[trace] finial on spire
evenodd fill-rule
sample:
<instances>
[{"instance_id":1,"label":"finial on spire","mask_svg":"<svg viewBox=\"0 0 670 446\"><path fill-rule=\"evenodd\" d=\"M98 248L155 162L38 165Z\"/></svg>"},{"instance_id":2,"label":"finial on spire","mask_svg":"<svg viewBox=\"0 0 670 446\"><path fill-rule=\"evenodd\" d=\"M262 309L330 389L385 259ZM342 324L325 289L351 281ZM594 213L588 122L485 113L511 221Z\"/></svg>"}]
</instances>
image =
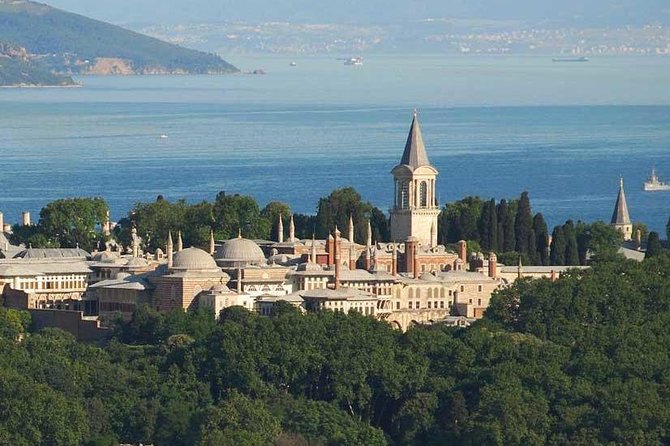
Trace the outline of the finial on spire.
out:
<instances>
[{"instance_id":1,"label":"finial on spire","mask_svg":"<svg viewBox=\"0 0 670 446\"><path fill-rule=\"evenodd\" d=\"M413 118L417 118L418 112L417 108L414 108L413 111Z\"/></svg>"}]
</instances>

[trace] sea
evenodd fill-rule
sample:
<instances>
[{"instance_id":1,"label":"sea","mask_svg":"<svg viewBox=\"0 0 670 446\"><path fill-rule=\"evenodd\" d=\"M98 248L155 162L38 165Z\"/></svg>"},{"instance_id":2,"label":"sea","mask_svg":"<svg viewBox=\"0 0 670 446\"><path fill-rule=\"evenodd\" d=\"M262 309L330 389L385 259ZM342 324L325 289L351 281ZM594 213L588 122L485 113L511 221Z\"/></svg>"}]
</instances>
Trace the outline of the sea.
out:
<instances>
[{"instance_id":1,"label":"sea","mask_svg":"<svg viewBox=\"0 0 670 446\"><path fill-rule=\"evenodd\" d=\"M78 77L81 87L0 89L0 208L7 222L19 222L22 210L31 211L35 222L42 206L60 197L101 196L108 200L114 220L126 216L136 202L153 201L159 194L170 200L213 200L219 191L251 195L262 205L274 199L288 203L295 212L314 213L318 200L337 188L352 186L377 207L387 210L392 203L393 187L391 169L400 161L413 111L417 110L430 160L439 171L438 198L442 204L474 194L485 199L515 198L528 190L534 212L542 212L552 227L567 220L610 221L621 176L624 180L631 218L663 234L670 215L670 192L643 192L642 184L654 166L662 179L670 180L670 56L593 57L586 63L557 63L543 56L458 56L405 54L365 56L363 66L347 66L335 55L315 56L242 55L226 58L246 72L262 70L266 73L216 76L182 76Z\"/></svg>"}]
</instances>

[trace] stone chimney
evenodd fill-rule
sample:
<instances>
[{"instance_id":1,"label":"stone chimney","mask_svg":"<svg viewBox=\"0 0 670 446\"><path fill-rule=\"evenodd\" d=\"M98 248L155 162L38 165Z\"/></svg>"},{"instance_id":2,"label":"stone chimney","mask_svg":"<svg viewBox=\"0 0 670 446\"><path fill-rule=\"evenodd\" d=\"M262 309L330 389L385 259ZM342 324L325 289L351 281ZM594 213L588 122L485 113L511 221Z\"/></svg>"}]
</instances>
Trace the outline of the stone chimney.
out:
<instances>
[{"instance_id":1,"label":"stone chimney","mask_svg":"<svg viewBox=\"0 0 670 446\"><path fill-rule=\"evenodd\" d=\"M556 271L552 269L550 273L550 280L553 282L557 280L557 276Z\"/></svg>"},{"instance_id":2,"label":"stone chimney","mask_svg":"<svg viewBox=\"0 0 670 446\"><path fill-rule=\"evenodd\" d=\"M215 253L215 241L214 237L213 230L210 230L210 239L209 252L212 257Z\"/></svg>"},{"instance_id":3,"label":"stone chimney","mask_svg":"<svg viewBox=\"0 0 670 446\"><path fill-rule=\"evenodd\" d=\"M461 261L465 264L467 263L467 244L465 240L461 240L457 242L458 256Z\"/></svg>"},{"instance_id":4,"label":"stone chimney","mask_svg":"<svg viewBox=\"0 0 670 446\"><path fill-rule=\"evenodd\" d=\"M135 258L139 257L139 239L137 235L137 230L134 226L131 231L132 243L132 254L133 258Z\"/></svg>"},{"instance_id":5,"label":"stone chimney","mask_svg":"<svg viewBox=\"0 0 670 446\"><path fill-rule=\"evenodd\" d=\"M171 235L171 231L169 231L166 246L167 263L168 269L171 269L173 265L173 253L174 249L173 244L173 240Z\"/></svg>"},{"instance_id":6,"label":"stone chimney","mask_svg":"<svg viewBox=\"0 0 670 446\"><path fill-rule=\"evenodd\" d=\"M636 249L639 250L641 250L641 245L642 247L641 241L642 237L642 233L640 228L637 228L635 234Z\"/></svg>"},{"instance_id":7,"label":"stone chimney","mask_svg":"<svg viewBox=\"0 0 670 446\"><path fill-rule=\"evenodd\" d=\"M4 232L4 216L2 212L0 212L0 232Z\"/></svg>"},{"instance_id":8,"label":"stone chimney","mask_svg":"<svg viewBox=\"0 0 670 446\"><path fill-rule=\"evenodd\" d=\"M437 230L435 222L432 222L431 227L431 243L430 247L433 248L437 246Z\"/></svg>"},{"instance_id":9,"label":"stone chimney","mask_svg":"<svg viewBox=\"0 0 670 446\"><path fill-rule=\"evenodd\" d=\"M178 231L177 248L177 252L179 252L183 250L183 242L182 235L181 231Z\"/></svg>"},{"instance_id":10,"label":"stone chimney","mask_svg":"<svg viewBox=\"0 0 670 446\"><path fill-rule=\"evenodd\" d=\"M397 267L397 255L396 246L395 242L391 245L393 245L392 252L392 274L393 276L397 276L398 272Z\"/></svg>"},{"instance_id":11,"label":"stone chimney","mask_svg":"<svg viewBox=\"0 0 670 446\"><path fill-rule=\"evenodd\" d=\"M29 211L24 211L22 214L22 222L23 226L31 226L31 216Z\"/></svg>"},{"instance_id":12,"label":"stone chimney","mask_svg":"<svg viewBox=\"0 0 670 446\"><path fill-rule=\"evenodd\" d=\"M326 250L328 254L328 265L329 267L333 265L334 264L335 244L334 239L332 234L329 234L328 237L326 245Z\"/></svg>"},{"instance_id":13,"label":"stone chimney","mask_svg":"<svg viewBox=\"0 0 670 446\"><path fill-rule=\"evenodd\" d=\"M494 251L489 254L488 265L488 276L491 278L496 278L497 276L497 257Z\"/></svg>"},{"instance_id":14,"label":"stone chimney","mask_svg":"<svg viewBox=\"0 0 670 446\"><path fill-rule=\"evenodd\" d=\"M405 241L405 272L413 274L416 279L418 269L417 265L415 265L417 258L418 238L411 236Z\"/></svg>"},{"instance_id":15,"label":"stone chimney","mask_svg":"<svg viewBox=\"0 0 670 446\"><path fill-rule=\"evenodd\" d=\"M371 261L372 237L371 223L368 219L367 226L366 240L365 261L365 267L366 271L371 269Z\"/></svg>"},{"instance_id":16,"label":"stone chimney","mask_svg":"<svg viewBox=\"0 0 670 446\"><path fill-rule=\"evenodd\" d=\"M341 250L341 242L340 238L341 234L339 230L336 225L334 233L334 247L335 247L334 251L335 275L335 279L334 288L337 290L340 286L340 266L341 262L340 258Z\"/></svg>"},{"instance_id":17,"label":"stone chimney","mask_svg":"<svg viewBox=\"0 0 670 446\"><path fill-rule=\"evenodd\" d=\"M295 234L295 227L293 215L291 215L289 226L289 242L293 243L296 241Z\"/></svg>"},{"instance_id":18,"label":"stone chimney","mask_svg":"<svg viewBox=\"0 0 670 446\"><path fill-rule=\"evenodd\" d=\"M110 215L109 210L107 210L105 220L102 225L102 232L104 236L109 237L111 234L111 228Z\"/></svg>"},{"instance_id":19,"label":"stone chimney","mask_svg":"<svg viewBox=\"0 0 670 446\"><path fill-rule=\"evenodd\" d=\"M283 243L284 239L284 233L282 217L281 212L279 215L277 227L277 231L278 237L277 239L278 243Z\"/></svg>"},{"instance_id":20,"label":"stone chimney","mask_svg":"<svg viewBox=\"0 0 670 446\"><path fill-rule=\"evenodd\" d=\"M313 234L312 240L310 260L311 263L317 263L316 245L315 238L315 234Z\"/></svg>"}]
</instances>

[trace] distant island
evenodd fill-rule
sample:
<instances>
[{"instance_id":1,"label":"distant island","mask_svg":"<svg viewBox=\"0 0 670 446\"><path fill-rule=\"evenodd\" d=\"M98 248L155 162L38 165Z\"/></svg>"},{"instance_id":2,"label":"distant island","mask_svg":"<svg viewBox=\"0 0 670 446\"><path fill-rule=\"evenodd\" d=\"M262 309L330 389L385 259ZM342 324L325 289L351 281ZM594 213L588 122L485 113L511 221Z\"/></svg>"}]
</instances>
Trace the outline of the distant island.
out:
<instances>
[{"instance_id":1,"label":"distant island","mask_svg":"<svg viewBox=\"0 0 670 446\"><path fill-rule=\"evenodd\" d=\"M0 0L0 86L61 86L74 85L71 75L92 74L106 75L113 74L129 75L134 74L222 74L240 72L237 68L214 54L188 49L109 24L64 11L42 4L24 0Z\"/></svg>"}]
</instances>

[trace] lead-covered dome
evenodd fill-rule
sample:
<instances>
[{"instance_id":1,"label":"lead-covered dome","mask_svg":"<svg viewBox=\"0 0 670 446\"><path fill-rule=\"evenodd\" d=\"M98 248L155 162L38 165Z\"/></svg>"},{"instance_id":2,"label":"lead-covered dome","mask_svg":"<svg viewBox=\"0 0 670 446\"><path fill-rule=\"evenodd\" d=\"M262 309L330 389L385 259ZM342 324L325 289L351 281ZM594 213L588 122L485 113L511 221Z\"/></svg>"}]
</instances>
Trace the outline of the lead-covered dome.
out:
<instances>
[{"instance_id":1,"label":"lead-covered dome","mask_svg":"<svg viewBox=\"0 0 670 446\"><path fill-rule=\"evenodd\" d=\"M193 271L220 271L212 256L203 250L197 248L191 247L182 250L174 254L172 270Z\"/></svg>"},{"instance_id":2,"label":"lead-covered dome","mask_svg":"<svg viewBox=\"0 0 670 446\"><path fill-rule=\"evenodd\" d=\"M250 264L260 264L265 263L265 257L262 250L256 243L251 240L240 237L226 241L217 251L216 256L217 261L230 262L240 262Z\"/></svg>"}]
</instances>

